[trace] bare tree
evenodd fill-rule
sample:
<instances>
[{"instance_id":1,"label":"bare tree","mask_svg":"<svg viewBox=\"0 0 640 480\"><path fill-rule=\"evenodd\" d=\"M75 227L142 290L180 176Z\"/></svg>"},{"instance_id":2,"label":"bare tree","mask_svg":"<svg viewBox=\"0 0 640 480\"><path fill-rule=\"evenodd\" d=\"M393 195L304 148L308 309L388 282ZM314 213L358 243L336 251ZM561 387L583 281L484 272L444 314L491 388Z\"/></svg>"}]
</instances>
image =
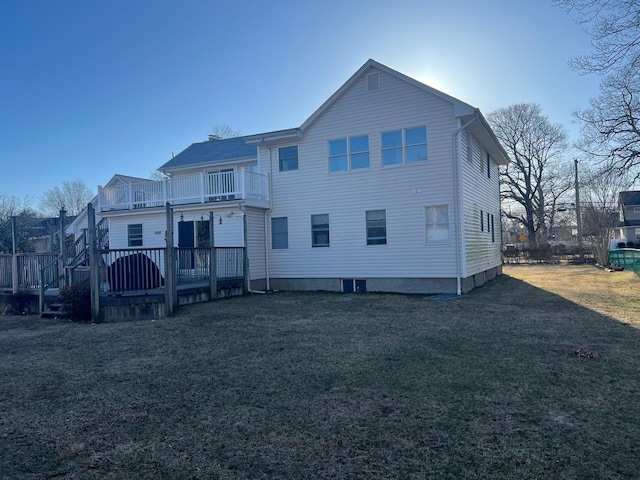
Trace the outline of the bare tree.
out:
<instances>
[{"instance_id":1,"label":"bare tree","mask_svg":"<svg viewBox=\"0 0 640 480\"><path fill-rule=\"evenodd\" d=\"M555 0L556 5L565 8L567 12L575 16L576 21L583 26L592 39L593 50L590 54L575 57L570 63L573 68L582 73L593 73L606 74L618 69L627 67L640 68L640 3L636 0Z\"/></svg>"},{"instance_id":2,"label":"bare tree","mask_svg":"<svg viewBox=\"0 0 640 480\"><path fill-rule=\"evenodd\" d=\"M640 178L640 73L635 69L626 68L611 74L601 82L601 92L599 96L591 100L589 108L574 112L574 116L582 123L581 140L578 147L591 156L599 159L603 165L622 174L629 172L637 178Z\"/></svg>"},{"instance_id":3,"label":"bare tree","mask_svg":"<svg viewBox=\"0 0 640 480\"><path fill-rule=\"evenodd\" d=\"M83 182L79 180L73 181L64 181L61 186L56 186L50 189L43 194L38 202L39 210L44 216L53 217L58 216L60 210L65 209L68 215L78 215L94 196L94 192Z\"/></svg>"},{"instance_id":4,"label":"bare tree","mask_svg":"<svg viewBox=\"0 0 640 480\"><path fill-rule=\"evenodd\" d=\"M584 236L589 240L593 249L597 262L604 266L607 262L610 244L618 221L618 193L631 185L631 178L627 175L619 175L611 171L589 170L583 173L583 180L581 188L581 199L582 219Z\"/></svg>"},{"instance_id":5,"label":"bare tree","mask_svg":"<svg viewBox=\"0 0 640 480\"><path fill-rule=\"evenodd\" d=\"M213 126L212 130L212 134L211 136L218 139L222 139L233 138L241 136L241 132L239 130L233 129L230 125L222 123L224 124L217 124Z\"/></svg>"},{"instance_id":6,"label":"bare tree","mask_svg":"<svg viewBox=\"0 0 640 480\"><path fill-rule=\"evenodd\" d=\"M620 173L629 171L640 179L640 74L640 2L636 0L555 0L556 4L566 9L585 29L592 39L593 50L590 54L576 57L569 64L580 73L595 73L604 76L600 88L601 94L591 101L589 108L574 113L583 126L582 137L579 147L588 154L599 158L605 166Z\"/></svg>"},{"instance_id":7,"label":"bare tree","mask_svg":"<svg viewBox=\"0 0 640 480\"><path fill-rule=\"evenodd\" d=\"M547 240L549 227L549 211L568 188L556 174L561 171L558 161L567 145L567 133L561 125L552 123L542 113L541 108L538 104L522 103L499 109L487 116L488 120L497 137L510 155L512 161L501 170L501 198L505 201L505 205L514 204L521 208L502 209L505 217L518 221L525 227L530 241L534 246L539 239Z\"/></svg>"},{"instance_id":8,"label":"bare tree","mask_svg":"<svg viewBox=\"0 0 640 480\"><path fill-rule=\"evenodd\" d=\"M17 242L16 249L20 252L28 252L32 250L32 246L29 241L28 226L33 223L33 220L36 215L31 208L32 198L26 197L21 200L17 197L13 196L0 196L0 253L12 253L13 248L12 227L12 218L16 217L15 224L17 228L16 237Z\"/></svg>"}]
</instances>

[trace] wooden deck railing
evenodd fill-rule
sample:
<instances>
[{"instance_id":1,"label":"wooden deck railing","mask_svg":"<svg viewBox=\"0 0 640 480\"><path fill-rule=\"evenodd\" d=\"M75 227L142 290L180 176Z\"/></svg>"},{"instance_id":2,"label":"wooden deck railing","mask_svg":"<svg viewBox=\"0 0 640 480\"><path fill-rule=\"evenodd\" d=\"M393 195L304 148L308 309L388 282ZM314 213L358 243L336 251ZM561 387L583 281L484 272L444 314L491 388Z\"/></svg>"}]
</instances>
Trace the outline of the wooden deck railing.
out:
<instances>
[{"instance_id":1,"label":"wooden deck railing","mask_svg":"<svg viewBox=\"0 0 640 480\"><path fill-rule=\"evenodd\" d=\"M269 200L267 176L242 168L231 172L203 173L195 175L178 176L170 179L155 181L151 180L107 187L100 187L98 194L100 212L165 206L168 202L171 205L214 202L243 199Z\"/></svg>"}]
</instances>

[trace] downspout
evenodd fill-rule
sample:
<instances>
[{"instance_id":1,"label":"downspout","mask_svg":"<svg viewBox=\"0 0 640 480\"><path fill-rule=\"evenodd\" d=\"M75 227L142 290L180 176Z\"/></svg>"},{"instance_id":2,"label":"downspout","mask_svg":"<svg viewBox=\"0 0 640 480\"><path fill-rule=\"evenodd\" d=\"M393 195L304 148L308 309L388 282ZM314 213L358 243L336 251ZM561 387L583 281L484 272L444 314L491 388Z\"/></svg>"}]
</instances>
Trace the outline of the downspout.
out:
<instances>
[{"instance_id":1,"label":"downspout","mask_svg":"<svg viewBox=\"0 0 640 480\"><path fill-rule=\"evenodd\" d=\"M459 133L479 118L477 108L474 112L474 118L457 129L452 136L452 155L454 167L454 188L455 194L454 211L457 224L456 229L456 293L458 296L462 295L461 287L462 265L462 243L464 236L464 228L463 219L461 213L462 195L462 191L460 187L461 181L461 170L459 166L459 155L457 155L457 140Z\"/></svg>"},{"instance_id":2,"label":"downspout","mask_svg":"<svg viewBox=\"0 0 640 480\"><path fill-rule=\"evenodd\" d=\"M269 260L268 235L267 237L268 227L268 221L269 215L273 209L272 184L272 147L268 145L269 155L269 161L268 184L268 191L270 207L265 213L264 216L265 242L265 286L266 292L270 290ZM267 145L264 142L263 140L263 145Z\"/></svg>"}]
</instances>

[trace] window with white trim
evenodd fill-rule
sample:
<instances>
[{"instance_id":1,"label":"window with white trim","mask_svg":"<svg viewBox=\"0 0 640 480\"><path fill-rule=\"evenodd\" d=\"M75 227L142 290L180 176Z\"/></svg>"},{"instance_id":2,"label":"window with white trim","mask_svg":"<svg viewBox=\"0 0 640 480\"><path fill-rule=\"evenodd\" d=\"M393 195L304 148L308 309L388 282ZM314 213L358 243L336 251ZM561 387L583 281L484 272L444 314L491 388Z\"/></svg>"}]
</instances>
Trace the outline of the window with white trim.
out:
<instances>
[{"instance_id":1,"label":"window with white trim","mask_svg":"<svg viewBox=\"0 0 640 480\"><path fill-rule=\"evenodd\" d=\"M353 137L329 141L329 170L333 173L359 169L364 169L369 168L369 137L367 135Z\"/></svg>"},{"instance_id":2,"label":"window with white trim","mask_svg":"<svg viewBox=\"0 0 640 480\"><path fill-rule=\"evenodd\" d=\"M143 231L142 224L128 224L127 227L128 247L138 247L143 246Z\"/></svg>"},{"instance_id":3,"label":"window with white trim","mask_svg":"<svg viewBox=\"0 0 640 480\"><path fill-rule=\"evenodd\" d=\"M366 245L387 245L386 220L386 210L371 210L366 212Z\"/></svg>"},{"instance_id":4,"label":"window with white trim","mask_svg":"<svg viewBox=\"0 0 640 480\"><path fill-rule=\"evenodd\" d=\"M381 136L382 146L382 162L383 166L387 166L427 162L427 133L426 126L422 126L387 132L383 132Z\"/></svg>"},{"instance_id":5,"label":"window with white trim","mask_svg":"<svg viewBox=\"0 0 640 480\"><path fill-rule=\"evenodd\" d=\"M312 247L326 247L330 246L329 235L329 214L320 214L318 215L311 215L311 223L312 243Z\"/></svg>"},{"instance_id":6,"label":"window with white trim","mask_svg":"<svg viewBox=\"0 0 640 480\"><path fill-rule=\"evenodd\" d=\"M448 205L439 205L435 206L429 206L425 207L425 239L427 243L446 243L450 241L449 224L449 210Z\"/></svg>"},{"instance_id":7,"label":"window with white trim","mask_svg":"<svg viewBox=\"0 0 640 480\"><path fill-rule=\"evenodd\" d=\"M275 217L271 219L271 249L288 249L288 217Z\"/></svg>"},{"instance_id":8,"label":"window with white trim","mask_svg":"<svg viewBox=\"0 0 640 480\"><path fill-rule=\"evenodd\" d=\"M282 147L279 148L279 170L281 171L298 170L298 145Z\"/></svg>"}]
</instances>

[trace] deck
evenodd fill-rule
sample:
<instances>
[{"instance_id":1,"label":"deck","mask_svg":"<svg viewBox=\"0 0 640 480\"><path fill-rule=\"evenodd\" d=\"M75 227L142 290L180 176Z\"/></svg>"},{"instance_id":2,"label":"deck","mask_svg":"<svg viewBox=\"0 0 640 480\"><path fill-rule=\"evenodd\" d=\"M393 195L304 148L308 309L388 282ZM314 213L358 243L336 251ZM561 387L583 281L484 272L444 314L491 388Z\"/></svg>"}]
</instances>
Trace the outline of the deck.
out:
<instances>
[{"instance_id":1,"label":"deck","mask_svg":"<svg viewBox=\"0 0 640 480\"><path fill-rule=\"evenodd\" d=\"M106 187L99 187L98 198L98 211L103 212L158 207L164 207L167 203L171 205L179 205L203 203L210 203L240 200L248 200L259 206L267 208L269 204L268 183L268 176L242 168L228 172L204 173L193 175L186 175L157 181L151 180Z\"/></svg>"}]
</instances>

